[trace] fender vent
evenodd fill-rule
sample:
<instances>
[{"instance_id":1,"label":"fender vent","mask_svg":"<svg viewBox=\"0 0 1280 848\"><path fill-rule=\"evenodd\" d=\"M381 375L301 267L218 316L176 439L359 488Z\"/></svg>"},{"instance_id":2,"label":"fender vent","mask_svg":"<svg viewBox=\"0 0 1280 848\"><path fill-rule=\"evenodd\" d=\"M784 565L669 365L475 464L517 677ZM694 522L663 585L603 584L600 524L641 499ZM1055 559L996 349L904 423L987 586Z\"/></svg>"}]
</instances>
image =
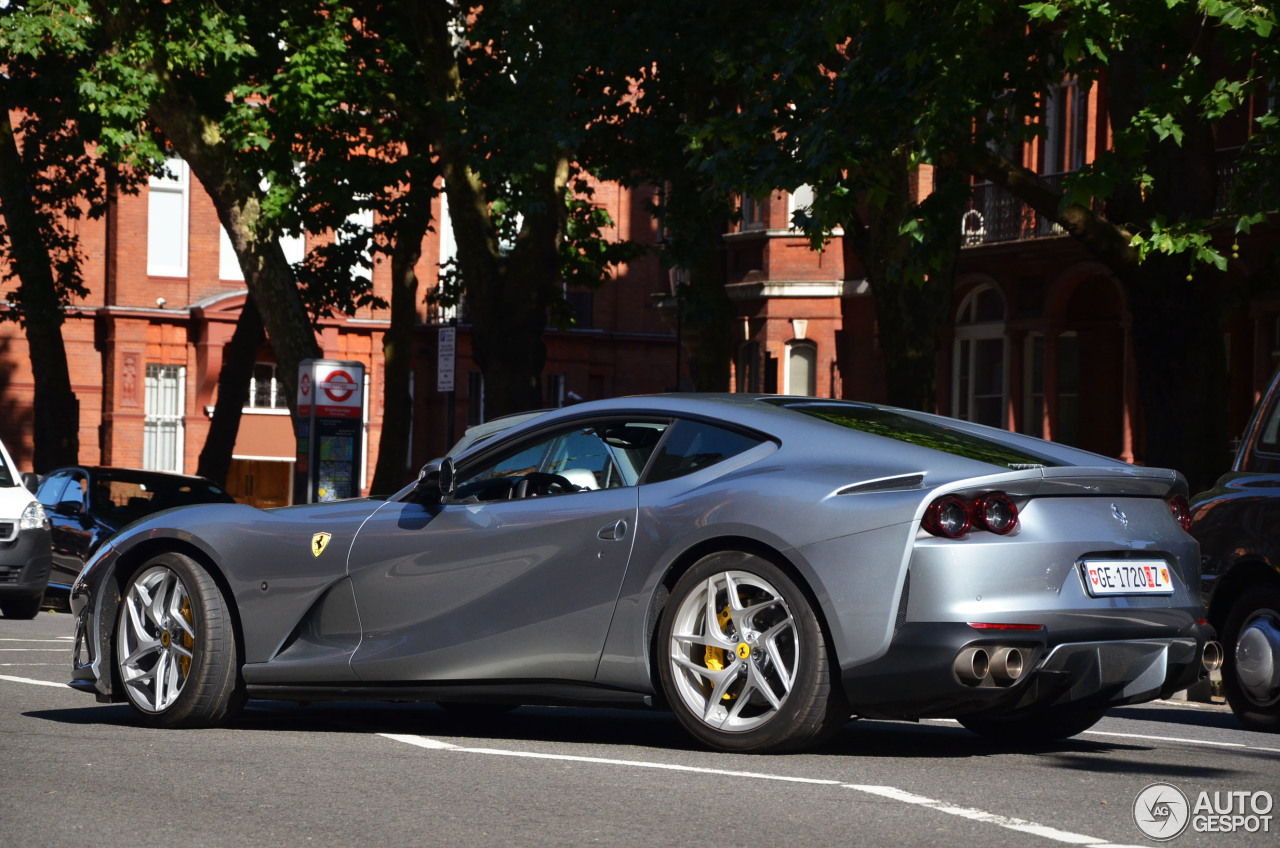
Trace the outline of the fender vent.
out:
<instances>
[{"instance_id":1,"label":"fender vent","mask_svg":"<svg viewBox=\"0 0 1280 848\"><path fill-rule=\"evenodd\" d=\"M845 495L896 490L907 490L918 489L923 485L924 473L917 473L876 479L852 485L838 491L837 495Z\"/></svg>"},{"instance_id":2,"label":"fender vent","mask_svg":"<svg viewBox=\"0 0 1280 848\"><path fill-rule=\"evenodd\" d=\"M904 583L899 602L895 623L895 635L899 632L906 622L910 579L910 571L908 571L904 579Z\"/></svg>"}]
</instances>

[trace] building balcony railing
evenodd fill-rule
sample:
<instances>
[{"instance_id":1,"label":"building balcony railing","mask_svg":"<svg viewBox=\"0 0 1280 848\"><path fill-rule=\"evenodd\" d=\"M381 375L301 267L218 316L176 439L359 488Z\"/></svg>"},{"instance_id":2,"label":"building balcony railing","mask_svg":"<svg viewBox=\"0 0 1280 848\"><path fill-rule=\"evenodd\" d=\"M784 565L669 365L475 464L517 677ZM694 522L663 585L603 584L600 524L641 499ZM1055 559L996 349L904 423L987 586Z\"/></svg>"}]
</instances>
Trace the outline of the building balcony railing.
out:
<instances>
[{"instance_id":1,"label":"building balcony railing","mask_svg":"<svg viewBox=\"0 0 1280 848\"><path fill-rule=\"evenodd\" d=\"M962 247L968 247L1065 235L1065 231L1053 221L1037 213L1003 187L988 183L974 185L969 207L961 216ZM1239 173L1238 149L1218 150L1216 212L1222 213L1228 210L1231 189ZM1061 186L1068 174L1044 175L1040 180L1054 187ZM1095 211L1100 211L1100 204L1095 200Z\"/></svg>"}]
</instances>

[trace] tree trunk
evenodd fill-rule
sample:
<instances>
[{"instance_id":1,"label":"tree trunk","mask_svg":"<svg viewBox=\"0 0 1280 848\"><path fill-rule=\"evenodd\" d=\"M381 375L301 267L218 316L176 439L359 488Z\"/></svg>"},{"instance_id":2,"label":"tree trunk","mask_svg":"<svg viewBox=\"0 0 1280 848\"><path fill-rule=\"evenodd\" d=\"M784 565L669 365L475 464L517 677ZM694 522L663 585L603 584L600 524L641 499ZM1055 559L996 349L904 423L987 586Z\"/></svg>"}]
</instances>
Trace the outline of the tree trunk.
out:
<instances>
[{"instance_id":1,"label":"tree trunk","mask_svg":"<svg viewBox=\"0 0 1280 848\"><path fill-rule=\"evenodd\" d=\"M392 287L390 305L390 327L383 340L384 367L383 382L384 408L376 468L370 488L370 494L391 494L405 484L413 413L413 405L410 387L413 337L417 321L418 285L415 267L421 255L421 244L431 220L431 187L434 181L424 176L411 184L410 191L417 189L418 201L404 203L396 227L395 244L391 260Z\"/></svg>"},{"instance_id":2,"label":"tree trunk","mask_svg":"<svg viewBox=\"0 0 1280 848\"><path fill-rule=\"evenodd\" d=\"M278 363L277 378L282 385L291 411L296 409L298 367L303 359L321 357L313 326L300 297L295 277L280 245L277 231L255 228L261 214L261 193L256 176L248 172L222 139L215 123L207 118L171 76L162 74L168 87L149 114L190 167L212 199L219 218L227 232Z\"/></svg>"},{"instance_id":3,"label":"tree trunk","mask_svg":"<svg viewBox=\"0 0 1280 848\"><path fill-rule=\"evenodd\" d=\"M226 346L218 381L218 393L208 433L199 457L196 473L225 488L243 409L246 404L258 349L265 337L261 318L253 300L250 296L245 302L231 339Z\"/></svg>"},{"instance_id":4,"label":"tree trunk","mask_svg":"<svg viewBox=\"0 0 1280 848\"><path fill-rule=\"evenodd\" d=\"M890 405L930 412L936 411L937 361L940 334L950 317L956 265L960 251L959 203L951 199L960 195L944 183L958 179L958 174L941 168L935 171L939 185L932 200L939 201L925 243L919 245L901 231L903 222L922 215L912 196L909 163L905 154L887 159L882 170L888 191L884 205L867 210L865 230L857 223L846 228L844 244L846 268L853 266L851 249L862 261L875 305L879 343L885 363L886 399Z\"/></svg>"},{"instance_id":5,"label":"tree trunk","mask_svg":"<svg viewBox=\"0 0 1280 848\"><path fill-rule=\"evenodd\" d=\"M42 237L38 211L34 205L24 163L10 122L7 99L4 95L4 76L0 74L0 176L0 210L7 230L9 255L19 282L16 299L28 344L34 384L33 471L42 473L60 466L78 464L79 409L77 398L72 388L62 329L64 318L57 293L51 257Z\"/></svg>"}]
</instances>

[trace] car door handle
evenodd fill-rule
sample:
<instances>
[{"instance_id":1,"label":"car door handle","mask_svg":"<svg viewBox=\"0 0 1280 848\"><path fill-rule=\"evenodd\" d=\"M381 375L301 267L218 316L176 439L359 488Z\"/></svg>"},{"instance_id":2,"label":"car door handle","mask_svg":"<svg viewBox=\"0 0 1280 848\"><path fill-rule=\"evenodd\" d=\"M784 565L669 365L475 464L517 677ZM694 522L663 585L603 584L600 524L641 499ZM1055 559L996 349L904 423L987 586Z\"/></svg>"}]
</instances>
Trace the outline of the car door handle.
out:
<instances>
[{"instance_id":1,"label":"car door handle","mask_svg":"<svg viewBox=\"0 0 1280 848\"><path fill-rule=\"evenodd\" d=\"M627 523L623 518L616 522L601 529L598 533L598 537L602 540L620 540L624 538L627 532Z\"/></svg>"}]
</instances>

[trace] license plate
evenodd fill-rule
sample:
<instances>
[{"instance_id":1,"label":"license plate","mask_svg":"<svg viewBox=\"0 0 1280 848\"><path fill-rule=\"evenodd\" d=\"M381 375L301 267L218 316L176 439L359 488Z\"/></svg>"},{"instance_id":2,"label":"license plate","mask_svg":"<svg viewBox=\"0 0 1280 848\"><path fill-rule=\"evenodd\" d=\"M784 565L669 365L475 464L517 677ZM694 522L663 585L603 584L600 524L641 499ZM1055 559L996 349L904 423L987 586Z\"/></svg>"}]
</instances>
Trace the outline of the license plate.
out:
<instances>
[{"instance_id":1,"label":"license plate","mask_svg":"<svg viewBox=\"0 0 1280 848\"><path fill-rule=\"evenodd\" d=\"M1163 560L1142 560L1120 559L1116 560L1087 560L1082 563L1086 587L1092 596L1150 594L1172 594L1174 590L1168 563Z\"/></svg>"}]
</instances>

